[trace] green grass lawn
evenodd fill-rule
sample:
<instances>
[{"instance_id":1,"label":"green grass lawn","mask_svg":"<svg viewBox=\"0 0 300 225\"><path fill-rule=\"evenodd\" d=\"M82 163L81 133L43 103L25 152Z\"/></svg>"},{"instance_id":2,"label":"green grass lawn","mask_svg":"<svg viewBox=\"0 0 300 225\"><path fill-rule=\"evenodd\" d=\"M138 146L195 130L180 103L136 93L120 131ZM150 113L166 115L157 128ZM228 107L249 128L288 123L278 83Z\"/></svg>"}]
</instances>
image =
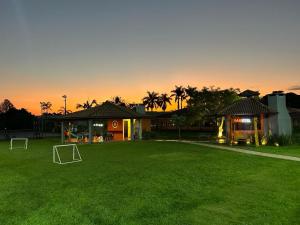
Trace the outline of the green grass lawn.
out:
<instances>
[{"instance_id":1,"label":"green grass lawn","mask_svg":"<svg viewBox=\"0 0 300 225\"><path fill-rule=\"evenodd\" d=\"M81 225L93 224L130 225L158 225L163 224L174 225L207 224L211 225L218 224L300 224L300 163L217 150L181 143L157 142L153 141L108 143L96 145L80 145L79 148L84 162L64 165L52 164L52 145L56 144L57 140L38 140L29 142L29 151L19 149L9 152L8 147L8 142L0 142L0 224L7 225L18 224Z\"/></svg>"}]
</instances>

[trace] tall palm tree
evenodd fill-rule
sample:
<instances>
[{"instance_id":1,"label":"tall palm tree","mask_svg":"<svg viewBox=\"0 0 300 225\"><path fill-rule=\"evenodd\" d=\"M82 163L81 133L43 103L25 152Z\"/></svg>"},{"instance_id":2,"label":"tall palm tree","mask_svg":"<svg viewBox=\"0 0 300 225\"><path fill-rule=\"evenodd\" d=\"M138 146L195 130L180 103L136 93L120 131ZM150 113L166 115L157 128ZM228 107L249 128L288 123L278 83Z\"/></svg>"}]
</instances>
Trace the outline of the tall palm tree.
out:
<instances>
[{"instance_id":1,"label":"tall palm tree","mask_svg":"<svg viewBox=\"0 0 300 225\"><path fill-rule=\"evenodd\" d=\"M175 96L175 102L177 102L177 107L178 111L180 109L182 109L182 102L185 98L186 99L185 89L181 86L178 86L176 85L174 90L170 91L174 94L171 95L171 97Z\"/></svg>"},{"instance_id":2,"label":"tall palm tree","mask_svg":"<svg viewBox=\"0 0 300 225\"><path fill-rule=\"evenodd\" d=\"M150 108L152 112L153 110L153 109L158 107L159 105L159 98L158 96L159 94L153 91L152 92L148 91L147 92L147 96L146 96L142 99L143 103L148 111Z\"/></svg>"},{"instance_id":3,"label":"tall palm tree","mask_svg":"<svg viewBox=\"0 0 300 225\"><path fill-rule=\"evenodd\" d=\"M44 113L48 114L50 110L51 112L52 108L51 110L52 106L52 103L48 101L49 102L40 102L41 112L41 114L45 114Z\"/></svg>"},{"instance_id":4,"label":"tall palm tree","mask_svg":"<svg viewBox=\"0 0 300 225\"><path fill-rule=\"evenodd\" d=\"M79 109L79 108L86 109L92 108L94 105L97 105L97 101L95 99L90 102L89 100L88 100L82 104L77 104L76 108Z\"/></svg>"},{"instance_id":5,"label":"tall palm tree","mask_svg":"<svg viewBox=\"0 0 300 225\"><path fill-rule=\"evenodd\" d=\"M171 105L171 102L172 98L165 93L164 93L160 95L158 101L160 107L161 107L163 111L167 111L166 110L168 104Z\"/></svg>"}]
</instances>

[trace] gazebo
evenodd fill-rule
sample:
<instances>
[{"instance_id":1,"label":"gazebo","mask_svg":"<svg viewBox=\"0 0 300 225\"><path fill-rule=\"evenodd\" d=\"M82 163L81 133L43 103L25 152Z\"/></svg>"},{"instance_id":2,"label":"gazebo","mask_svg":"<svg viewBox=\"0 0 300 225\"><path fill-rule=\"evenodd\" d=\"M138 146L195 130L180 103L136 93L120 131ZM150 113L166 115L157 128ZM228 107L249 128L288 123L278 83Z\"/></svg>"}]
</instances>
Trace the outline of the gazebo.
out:
<instances>
[{"instance_id":1,"label":"gazebo","mask_svg":"<svg viewBox=\"0 0 300 225\"><path fill-rule=\"evenodd\" d=\"M248 143L254 143L257 145L265 143L267 138L269 135L269 123L267 118L271 115L276 113L267 106L261 103L254 97L246 97L238 100L218 113L218 127L219 125L218 142L221 143L225 143L236 144L240 142ZM225 135L223 135L223 131L225 128Z\"/></svg>"},{"instance_id":2,"label":"gazebo","mask_svg":"<svg viewBox=\"0 0 300 225\"><path fill-rule=\"evenodd\" d=\"M101 142L105 140L127 140L142 139L142 119L146 116L127 107L116 105L108 101L107 101L102 104L91 108L71 113L62 117L61 122L61 139L62 143L69 142L75 142L90 143Z\"/></svg>"}]
</instances>

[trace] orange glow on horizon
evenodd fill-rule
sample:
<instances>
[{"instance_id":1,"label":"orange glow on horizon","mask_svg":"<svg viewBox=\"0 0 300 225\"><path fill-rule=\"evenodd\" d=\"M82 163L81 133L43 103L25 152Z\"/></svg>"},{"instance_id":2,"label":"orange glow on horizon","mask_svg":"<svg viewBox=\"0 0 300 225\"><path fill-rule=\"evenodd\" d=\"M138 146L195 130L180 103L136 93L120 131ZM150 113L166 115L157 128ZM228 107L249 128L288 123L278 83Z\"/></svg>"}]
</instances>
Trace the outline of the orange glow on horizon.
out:
<instances>
[{"instance_id":1,"label":"orange glow on horizon","mask_svg":"<svg viewBox=\"0 0 300 225\"><path fill-rule=\"evenodd\" d=\"M282 90L288 92L287 87L294 85L290 82L284 85L279 80L283 77L277 76L271 80L265 75L261 75L259 79L252 78L250 73L246 73L242 75L238 72L234 73L230 71L223 72L210 70L205 70L200 72L196 72L189 70L183 70L178 72L163 74L160 76L156 75L157 79L144 79L152 76L147 73L141 73L138 79L116 83L112 80L103 81L100 79L91 81L87 78L78 81L70 79L69 83L65 82L59 86L51 83L44 85L42 83L38 84L37 81L27 81L26 85L17 84L13 87L6 88L2 89L5 94L1 99L8 98L18 108L24 108L36 115L40 115L40 106L39 102L44 101L49 101L53 104L51 112L56 112L60 107L64 106L64 100L61 95L67 94L67 110L77 111L76 107L77 103L82 103L86 101L96 99L98 103L110 100L115 96L120 96L128 103L141 103L141 99L145 96L147 91L154 91L160 93L166 93L170 94L175 85L181 85L185 87L189 85L197 87L200 89L204 86L208 87L212 86L219 87L223 89L232 87L242 89L240 90L250 89L260 91L262 96L276 90ZM168 106L167 110L173 110L177 108L177 104L173 102L171 106ZM292 92L299 93L299 91L290 91ZM169 77L173 78L169 82ZM225 77L225 79L220 78Z\"/></svg>"}]
</instances>

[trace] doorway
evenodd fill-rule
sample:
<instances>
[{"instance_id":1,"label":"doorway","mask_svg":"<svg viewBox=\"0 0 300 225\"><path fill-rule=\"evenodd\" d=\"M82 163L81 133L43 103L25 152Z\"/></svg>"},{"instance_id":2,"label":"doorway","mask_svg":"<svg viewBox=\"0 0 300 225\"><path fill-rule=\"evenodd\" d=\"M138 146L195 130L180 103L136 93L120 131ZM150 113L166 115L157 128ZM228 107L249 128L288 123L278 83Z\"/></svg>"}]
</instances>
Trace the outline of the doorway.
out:
<instances>
[{"instance_id":1,"label":"doorway","mask_svg":"<svg viewBox=\"0 0 300 225\"><path fill-rule=\"evenodd\" d=\"M123 119L123 139L126 140L131 140L131 128L130 119Z\"/></svg>"}]
</instances>

